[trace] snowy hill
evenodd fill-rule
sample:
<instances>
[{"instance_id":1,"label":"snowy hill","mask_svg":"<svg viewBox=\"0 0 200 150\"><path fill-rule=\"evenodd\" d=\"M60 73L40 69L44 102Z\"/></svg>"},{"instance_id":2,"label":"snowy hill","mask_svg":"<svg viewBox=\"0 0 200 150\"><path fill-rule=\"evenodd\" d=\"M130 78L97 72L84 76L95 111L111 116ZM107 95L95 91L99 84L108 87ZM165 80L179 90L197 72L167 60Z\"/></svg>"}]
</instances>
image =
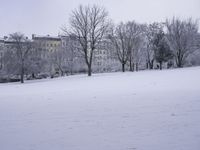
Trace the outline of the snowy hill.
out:
<instances>
[{"instance_id":1,"label":"snowy hill","mask_svg":"<svg viewBox=\"0 0 200 150\"><path fill-rule=\"evenodd\" d=\"M200 150L200 67L191 68L159 71L144 71L136 73L121 73L99 74L95 75L90 78L84 75L73 76L61 78L27 82L23 85L18 83L6 84L0 84L0 150Z\"/></svg>"}]
</instances>

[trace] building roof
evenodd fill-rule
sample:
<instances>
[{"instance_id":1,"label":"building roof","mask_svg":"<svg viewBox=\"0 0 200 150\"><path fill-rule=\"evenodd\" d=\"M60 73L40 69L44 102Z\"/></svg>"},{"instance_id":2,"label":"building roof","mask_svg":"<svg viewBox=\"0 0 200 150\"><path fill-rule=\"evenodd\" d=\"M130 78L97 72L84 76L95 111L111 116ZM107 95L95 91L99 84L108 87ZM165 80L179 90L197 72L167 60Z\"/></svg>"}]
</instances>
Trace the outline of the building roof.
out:
<instances>
[{"instance_id":1,"label":"building roof","mask_svg":"<svg viewBox=\"0 0 200 150\"><path fill-rule=\"evenodd\" d=\"M61 37L57 36L49 36L51 35L44 36L32 34L32 40L48 40L61 41Z\"/></svg>"},{"instance_id":2,"label":"building roof","mask_svg":"<svg viewBox=\"0 0 200 150\"><path fill-rule=\"evenodd\" d=\"M2 38L0 38L0 43L3 43L4 41L4 39Z\"/></svg>"}]
</instances>

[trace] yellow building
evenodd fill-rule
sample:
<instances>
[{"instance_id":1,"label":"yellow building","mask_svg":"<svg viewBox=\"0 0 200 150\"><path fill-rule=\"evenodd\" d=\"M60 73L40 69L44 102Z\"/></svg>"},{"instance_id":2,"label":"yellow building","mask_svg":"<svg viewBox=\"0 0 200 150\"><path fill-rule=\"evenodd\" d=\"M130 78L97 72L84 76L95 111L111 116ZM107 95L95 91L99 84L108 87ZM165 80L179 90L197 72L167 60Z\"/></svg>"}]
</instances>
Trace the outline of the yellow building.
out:
<instances>
[{"instance_id":1,"label":"yellow building","mask_svg":"<svg viewBox=\"0 0 200 150\"><path fill-rule=\"evenodd\" d=\"M51 74L55 74L57 71L56 67L51 60L51 56L53 52L60 49L61 47L62 41L61 43L61 38L59 37L55 37L47 35L48 36L40 36L33 34L32 36L32 40L38 51L39 49L41 56L41 57L45 62L46 60L46 70L47 72L51 72Z\"/></svg>"},{"instance_id":2,"label":"yellow building","mask_svg":"<svg viewBox=\"0 0 200 150\"><path fill-rule=\"evenodd\" d=\"M55 37L47 35L48 36L40 36L33 34L32 37L32 39L35 44L38 48L39 49L42 51L44 57L48 57L49 52L53 52L61 47L61 38L59 37Z\"/></svg>"}]
</instances>

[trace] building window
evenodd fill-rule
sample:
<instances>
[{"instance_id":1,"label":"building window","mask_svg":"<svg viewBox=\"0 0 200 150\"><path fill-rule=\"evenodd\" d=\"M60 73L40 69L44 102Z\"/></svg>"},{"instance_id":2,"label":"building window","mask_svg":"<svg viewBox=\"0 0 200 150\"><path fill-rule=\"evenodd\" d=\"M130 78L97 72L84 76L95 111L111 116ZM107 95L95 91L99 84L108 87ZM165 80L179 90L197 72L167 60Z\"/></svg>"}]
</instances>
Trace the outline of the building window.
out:
<instances>
[{"instance_id":1,"label":"building window","mask_svg":"<svg viewBox=\"0 0 200 150\"><path fill-rule=\"evenodd\" d=\"M98 62L98 66L102 65L101 64L101 62Z\"/></svg>"}]
</instances>

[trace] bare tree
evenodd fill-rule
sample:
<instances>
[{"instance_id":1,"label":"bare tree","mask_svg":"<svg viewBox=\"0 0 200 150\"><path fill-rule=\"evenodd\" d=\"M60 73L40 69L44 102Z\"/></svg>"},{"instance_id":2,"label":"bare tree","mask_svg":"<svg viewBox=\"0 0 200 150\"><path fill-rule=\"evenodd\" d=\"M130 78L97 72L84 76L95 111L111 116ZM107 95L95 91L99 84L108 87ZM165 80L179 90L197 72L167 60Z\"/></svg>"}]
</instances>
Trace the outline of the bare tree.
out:
<instances>
[{"instance_id":1,"label":"bare tree","mask_svg":"<svg viewBox=\"0 0 200 150\"><path fill-rule=\"evenodd\" d=\"M60 48L55 50L55 51L51 53L51 61L55 66L56 69L60 72L61 76L64 76L64 74L66 71L68 66L67 57L67 52L64 48L60 47Z\"/></svg>"},{"instance_id":2,"label":"bare tree","mask_svg":"<svg viewBox=\"0 0 200 150\"><path fill-rule=\"evenodd\" d=\"M156 34L156 35L153 40L153 44L155 59L160 65L159 64L160 70L162 70L162 66L163 62L167 62L168 60L173 58L173 56L169 46L166 40L166 37L163 31L161 29L160 32Z\"/></svg>"},{"instance_id":3,"label":"bare tree","mask_svg":"<svg viewBox=\"0 0 200 150\"><path fill-rule=\"evenodd\" d=\"M125 72L125 65L127 64L129 57L129 52L128 45L129 47L128 42L129 42L127 37L127 29L124 23L120 23L117 27L114 28L110 36L109 37L115 48L118 59L120 62L122 66L122 72Z\"/></svg>"},{"instance_id":4,"label":"bare tree","mask_svg":"<svg viewBox=\"0 0 200 150\"><path fill-rule=\"evenodd\" d=\"M136 37L134 41L134 45L133 50L134 48L133 54L134 58L133 56L133 70L134 70L138 71L139 69L139 64L143 61L144 57L145 48L144 45L145 45L143 36L141 35L140 35Z\"/></svg>"},{"instance_id":5,"label":"bare tree","mask_svg":"<svg viewBox=\"0 0 200 150\"><path fill-rule=\"evenodd\" d=\"M24 83L24 78L25 70L26 66L25 66L29 56L32 53L30 53L32 49L33 48L32 43L28 38L23 35L25 34L19 33L14 33L9 36L11 37L9 37L12 42L12 44L11 48L14 55L13 57L15 57L17 62L15 63L19 66L19 70L21 83Z\"/></svg>"},{"instance_id":6,"label":"bare tree","mask_svg":"<svg viewBox=\"0 0 200 150\"><path fill-rule=\"evenodd\" d=\"M147 68L149 69L153 69L155 59L154 56L153 41L154 38L157 33L159 33L160 29L161 31L163 27L163 24L159 23L151 23L153 24L145 25L143 27L144 33L146 37L146 54Z\"/></svg>"},{"instance_id":7,"label":"bare tree","mask_svg":"<svg viewBox=\"0 0 200 150\"><path fill-rule=\"evenodd\" d=\"M187 20L183 20L183 21L179 19L174 17L172 20L166 20L167 33L167 37L170 47L173 52L173 53L177 67L183 67L184 64L187 57L199 48L197 46L198 26L198 22L193 21L191 18Z\"/></svg>"},{"instance_id":8,"label":"bare tree","mask_svg":"<svg viewBox=\"0 0 200 150\"><path fill-rule=\"evenodd\" d=\"M67 28L63 28L64 32L74 36L78 40L81 47L81 49L85 58L85 61L88 68L88 76L91 76L92 72L92 64L93 56L94 52L105 34L109 26L108 13L104 8L95 5L91 7L91 6L85 6L80 5L79 8L74 10L70 18L70 23L71 29L70 27L69 33Z\"/></svg>"},{"instance_id":9,"label":"bare tree","mask_svg":"<svg viewBox=\"0 0 200 150\"><path fill-rule=\"evenodd\" d=\"M141 27L140 25L133 21L131 22L126 23L126 28L127 40L126 38L127 42L127 47L129 58L128 60L129 62L130 71L134 71L134 66L138 64L135 64L134 61L134 57L138 54L141 44L140 46L141 39L140 37L142 32ZM137 66L136 68L138 68Z\"/></svg>"},{"instance_id":10,"label":"bare tree","mask_svg":"<svg viewBox=\"0 0 200 150\"><path fill-rule=\"evenodd\" d=\"M26 62L26 72L27 74L31 74L33 79L37 77L35 76L40 73L44 73L46 71L46 67L49 62L48 60L49 58L44 57L44 53L46 53L45 55L49 54L48 52L44 52L41 48L39 44L40 43L37 43L33 41L32 42L32 49L29 54Z\"/></svg>"},{"instance_id":11,"label":"bare tree","mask_svg":"<svg viewBox=\"0 0 200 150\"><path fill-rule=\"evenodd\" d=\"M9 76L11 74L18 74L19 72L19 67L18 62L16 56L12 50L10 48L9 50L7 46L5 49L5 51L3 57L3 65L4 65L3 69L6 75Z\"/></svg>"},{"instance_id":12,"label":"bare tree","mask_svg":"<svg viewBox=\"0 0 200 150\"><path fill-rule=\"evenodd\" d=\"M73 74L74 73L78 63L79 67L82 66L81 62L85 63L82 60L82 56L80 54L80 50L82 53L80 46L80 45L74 36L68 35L70 36L63 36L62 39L64 41L62 46L65 51L66 55L65 54L66 58L67 66L67 70L72 76Z\"/></svg>"}]
</instances>

